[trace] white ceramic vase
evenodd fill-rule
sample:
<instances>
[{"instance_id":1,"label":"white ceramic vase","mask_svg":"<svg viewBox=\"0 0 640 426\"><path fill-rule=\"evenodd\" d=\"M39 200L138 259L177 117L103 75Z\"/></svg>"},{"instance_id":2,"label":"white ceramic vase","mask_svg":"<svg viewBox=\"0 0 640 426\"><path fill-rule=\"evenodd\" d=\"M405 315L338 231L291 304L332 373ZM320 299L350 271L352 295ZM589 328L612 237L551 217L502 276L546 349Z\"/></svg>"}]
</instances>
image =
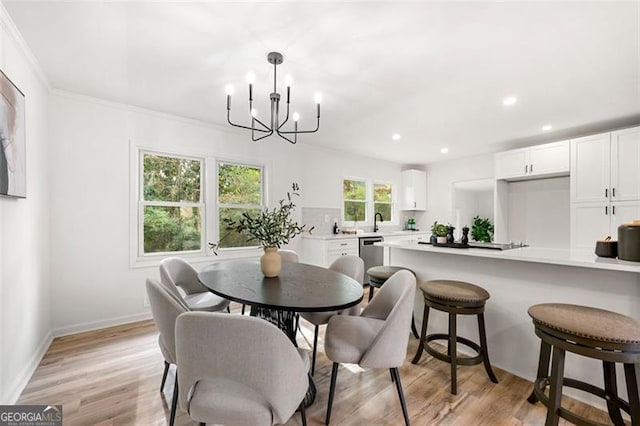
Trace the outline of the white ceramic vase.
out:
<instances>
[{"instance_id":1,"label":"white ceramic vase","mask_svg":"<svg viewBox=\"0 0 640 426\"><path fill-rule=\"evenodd\" d=\"M264 276L269 278L273 277L277 277L280 272L282 264L281 257L276 247L264 247L264 253L261 257L260 262L262 272Z\"/></svg>"}]
</instances>

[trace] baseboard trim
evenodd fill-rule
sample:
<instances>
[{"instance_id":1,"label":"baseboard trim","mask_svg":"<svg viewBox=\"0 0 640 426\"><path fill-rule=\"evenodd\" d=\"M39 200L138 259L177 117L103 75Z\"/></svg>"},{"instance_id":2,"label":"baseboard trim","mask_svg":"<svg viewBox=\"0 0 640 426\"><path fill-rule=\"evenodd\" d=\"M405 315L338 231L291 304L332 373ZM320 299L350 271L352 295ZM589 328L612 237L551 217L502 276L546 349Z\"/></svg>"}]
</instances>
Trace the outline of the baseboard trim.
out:
<instances>
[{"instance_id":1,"label":"baseboard trim","mask_svg":"<svg viewBox=\"0 0 640 426\"><path fill-rule=\"evenodd\" d=\"M2 404L9 405L14 405L18 400L24 389L39 365L42 359L52 342L54 337L52 332L50 330L32 355L18 376L8 388L6 395L7 401Z\"/></svg>"},{"instance_id":2,"label":"baseboard trim","mask_svg":"<svg viewBox=\"0 0 640 426\"><path fill-rule=\"evenodd\" d=\"M151 312L144 312L142 313L118 317L97 321L84 323L61 327L54 328L53 333L53 337L60 337L79 333L83 332L92 331L114 326L151 319L152 317Z\"/></svg>"}]
</instances>

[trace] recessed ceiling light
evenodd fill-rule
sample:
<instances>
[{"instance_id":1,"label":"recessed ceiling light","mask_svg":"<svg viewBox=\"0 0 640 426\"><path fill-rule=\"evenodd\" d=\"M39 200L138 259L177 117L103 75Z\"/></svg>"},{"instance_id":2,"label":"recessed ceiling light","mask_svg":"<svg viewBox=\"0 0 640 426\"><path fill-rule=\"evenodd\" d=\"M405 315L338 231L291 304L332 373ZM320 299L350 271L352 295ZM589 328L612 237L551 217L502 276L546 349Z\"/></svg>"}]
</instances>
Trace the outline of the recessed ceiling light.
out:
<instances>
[{"instance_id":1,"label":"recessed ceiling light","mask_svg":"<svg viewBox=\"0 0 640 426\"><path fill-rule=\"evenodd\" d=\"M392 140L395 140L396 141L401 139L401 135L396 133L392 135Z\"/></svg>"},{"instance_id":2,"label":"recessed ceiling light","mask_svg":"<svg viewBox=\"0 0 640 426\"><path fill-rule=\"evenodd\" d=\"M510 96L503 99L503 105L507 106L511 106L517 103L517 98L513 96Z\"/></svg>"},{"instance_id":3,"label":"recessed ceiling light","mask_svg":"<svg viewBox=\"0 0 640 426\"><path fill-rule=\"evenodd\" d=\"M552 129L552 126L550 125L544 125L542 128L543 131L548 131Z\"/></svg>"},{"instance_id":4,"label":"recessed ceiling light","mask_svg":"<svg viewBox=\"0 0 640 426\"><path fill-rule=\"evenodd\" d=\"M441 148L440 152L443 154L445 154L449 152L448 148L444 147L446 148Z\"/></svg>"}]
</instances>

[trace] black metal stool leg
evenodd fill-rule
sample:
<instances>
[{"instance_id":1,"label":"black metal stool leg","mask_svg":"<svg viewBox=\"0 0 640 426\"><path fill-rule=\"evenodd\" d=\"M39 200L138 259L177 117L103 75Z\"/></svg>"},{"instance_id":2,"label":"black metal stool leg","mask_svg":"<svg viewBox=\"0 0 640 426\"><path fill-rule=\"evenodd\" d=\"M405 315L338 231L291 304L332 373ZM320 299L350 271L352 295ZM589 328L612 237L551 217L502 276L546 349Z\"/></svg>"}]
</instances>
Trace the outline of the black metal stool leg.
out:
<instances>
[{"instance_id":1,"label":"black metal stool leg","mask_svg":"<svg viewBox=\"0 0 640 426\"><path fill-rule=\"evenodd\" d=\"M614 362L603 361L603 368L604 384L605 394L617 397L617 390L616 367ZM607 404L607 410L612 421L617 426L624 426L624 422L619 407L608 398L606 398Z\"/></svg>"},{"instance_id":2,"label":"black metal stool leg","mask_svg":"<svg viewBox=\"0 0 640 426\"><path fill-rule=\"evenodd\" d=\"M325 423L328 426L330 422L331 411L335 392L335 387L337 375L338 371L339 363L334 362L332 366L332 371L330 385L330 389L327 409Z\"/></svg>"},{"instance_id":3,"label":"black metal stool leg","mask_svg":"<svg viewBox=\"0 0 640 426\"><path fill-rule=\"evenodd\" d=\"M485 369L490 379L494 383L498 383L498 379L493 371L489 360L488 347L486 339L486 332L485 328L484 313L477 314L477 318L479 329L480 346L481 348L483 361Z\"/></svg>"},{"instance_id":4,"label":"black metal stool leg","mask_svg":"<svg viewBox=\"0 0 640 426\"><path fill-rule=\"evenodd\" d=\"M537 377L537 379L540 379L549 377L549 368L551 352L551 345L541 340L541 345L540 350ZM535 390L532 390L531 394L527 399L530 403L534 404L538 402L538 399L535 394Z\"/></svg>"},{"instance_id":5,"label":"black metal stool leg","mask_svg":"<svg viewBox=\"0 0 640 426\"><path fill-rule=\"evenodd\" d=\"M449 313L449 355L451 362L451 394L456 395L457 393L457 333L456 314Z\"/></svg>"},{"instance_id":6,"label":"black metal stool leg","mask_svg":"<svg viewBox=\"0 0 640 426\"><path fill-rule=\"evenodd\" d=\"M415 338L417 339L420 337L417 331L417 329L415 323L415 319L412 311L412 319L411 326L411 330Z\"/></svg>"},{"instance_id":7,"label":"black metal stool leg","mask_svg":"<svg viewBox=\"0 0 640 426\"><path fill-rule=\"evenodd\" d=\"M547 408L547 414L545 426L557 426L559 421L559 410L561 406L562 391L564 372L565 350L554 346L553 352L550 382L549 405Z\"/></svg>"},{"instance_id":8,"label":"black metal stool leg","mask_svg":"<svg viewBox=\"0 0 640 426\"><path fill-rule=\"evenodd\" d=\"M629 402L630 414L632 421L632 425L635 426L640 425L640 398L639 394L640 376L640 364L624 364L625 376Z\"/></svg>"},{"instance_id":9,"label":"black metal stool leg","mask_svg":"<svg viewBox=\"0 0 640 426\"><path fill-rule=\"evenodd\" d=\"M374 292L374 288L372 284L370 282L369 285L369 292L368 301L370 302L372 300Z\"/></svg>"},{"instance_id":10,"label":"black metal stool leg","mask_svg":"<svg viewBox=\"0 0 640 426\"><path fill-rule=\"evenodd\" d=\"M424 350L424 343L425 345L427 327L429 314L429 307L425 304L423 315L423 320L422 324L421 335L419 345L416 353L412 361L411 360L412 364L417 364L421 357Z\"/></svg>"}]
</instances>

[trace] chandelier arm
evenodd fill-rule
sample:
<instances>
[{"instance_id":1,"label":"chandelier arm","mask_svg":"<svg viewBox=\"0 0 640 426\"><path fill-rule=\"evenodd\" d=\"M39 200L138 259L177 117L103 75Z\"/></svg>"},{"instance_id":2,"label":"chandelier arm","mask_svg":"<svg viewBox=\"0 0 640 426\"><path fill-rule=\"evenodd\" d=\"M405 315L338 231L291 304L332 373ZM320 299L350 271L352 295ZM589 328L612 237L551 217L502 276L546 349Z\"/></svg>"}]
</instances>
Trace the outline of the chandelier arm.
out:
<instances>
[{"instance_id":1,"label":"chandelier arm","mask_svg":"<svg viewBox=\"0 0 640 426\"><path fill-rule=\"evenodd\" d=\"M318 116L317 123L317 125L315 129L313 130L305 130L285 131L278 131L278 134L295 134L310 133L314 133L318 131L319 129L320 124L320 120Z\"/></svg>"},{"instance_id":2,"label":"chandelier arm","mask_svg":"<svg viewBox=\"0 0 640 426\"><path fill-rule=\"evenodd\" d=\"M254 130L265 132L272 132L274 131L270 128L272 127L267 126L263 123L257 118L256 117L252 117L252 120L254 120L267 130L256 129Z\"/></svg>"},{"instance_id":3,"label":"chandelier arm","mask_svg":"<svg viewBox=\"0 0 640 426\"><path fill-rule=\"evenodd\" d=\"M271 131L271 129L266 130L260 129L258 128L254 129L251 127L246 126L233 123L234 122L231 122L229 114L229 112L228 110L227 119L228 123L232 126L249 130L253 130L261 132L266 133Z\"/></svg>"},{"instance_id":4,"label":"chandelier arm","mask_svg":"<svg viewBox=\"0 0 640 426\"><path fill-rule=\"evenodd\" d=\"M295 136L293 141L287 137L281 134L281 132L277 131L278 136L279 136L287 141L292 144L296 144L297 142L297 133Z\"/></svg>"},{"instance_id":5,"label":"chandelier arm","mask_svg":"<svg viewBox=\"0 0 640 426\"><path fill-rule=\"evenodd\" d=\"M277 130L279 134L279 131L287 122L289 118L289 112L290 108L289 102L287 102L286 113L286 115L284 121L279 125L277 129Z\"/></svg>"},{"instance_id":6,"label":"chandelier arm","mask_svg":"<svg viewBox=\"0 0 640 426\"><path fill-rule=\"evenodd\" d=\"M260 140L268 137L272 135L273 133L273 131L271 131L267 134L257 138L254 137L253 132L252 135L252 141L255 142L259 141Z\"/></svg>"}]
</instances>

